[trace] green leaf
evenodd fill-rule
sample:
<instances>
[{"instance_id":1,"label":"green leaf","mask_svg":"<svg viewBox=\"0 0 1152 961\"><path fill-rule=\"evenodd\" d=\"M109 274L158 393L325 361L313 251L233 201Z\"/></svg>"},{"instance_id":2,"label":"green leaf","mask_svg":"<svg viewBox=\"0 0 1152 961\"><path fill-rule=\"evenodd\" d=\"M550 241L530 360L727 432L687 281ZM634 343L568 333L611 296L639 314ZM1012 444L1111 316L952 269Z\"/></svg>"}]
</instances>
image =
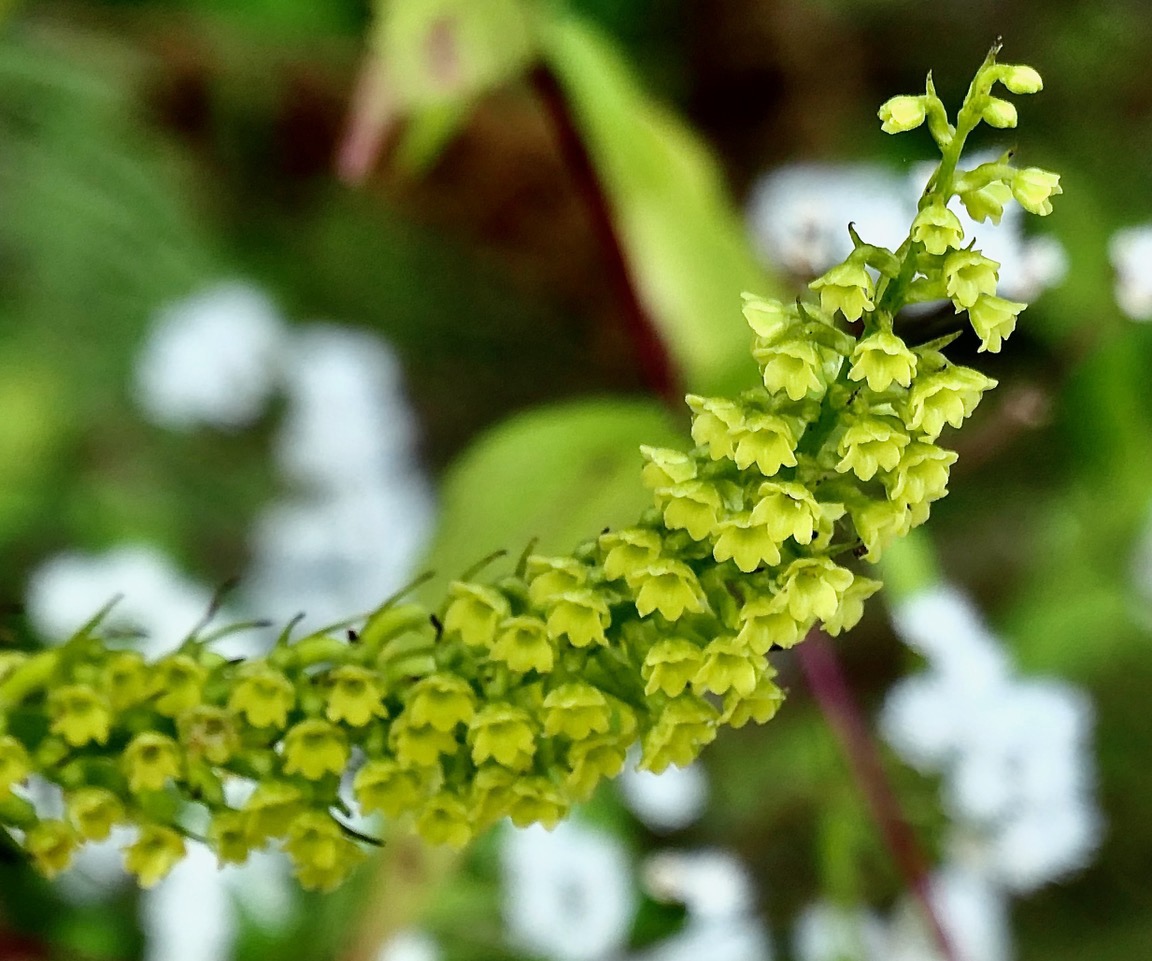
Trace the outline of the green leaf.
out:
<instances>
[{"instance_id":1,"label":"green leaf","mask_svg":"<svg viewBox=\"0 0 1152 961\"><path fill-rule=\"evenodd\" d=\"M560 81L614 207L632 272L688 387L696 392L717 393L746 387L755 381L755 369L748 352L749 333L741 316L738 295L743 289L770 296L774 288L755 260L715 159L696 135L671 112L646 95L616 49L598 31L572 17L549 23L543 31L543 54Z\"/></svg>"},{"instance_id":2,"label":"green leaf","mask_svg":"<svg viewBox=\"0 0 1152 961\"><path fill-rule=\"evenodd\" d=\"M640 444L670 445L684 442L667 412L656 402L600 399L579 401L532 411L512 418L482 436L450 469L442 486L442 522L428 562L437 575L426 596L439 597L447 581L493 551L508 550L499 568L510 569L526 545L536 539L536 552L567 552L605 528L633 524L652 500L640 482Z\"/></svg>"}]
</instances>

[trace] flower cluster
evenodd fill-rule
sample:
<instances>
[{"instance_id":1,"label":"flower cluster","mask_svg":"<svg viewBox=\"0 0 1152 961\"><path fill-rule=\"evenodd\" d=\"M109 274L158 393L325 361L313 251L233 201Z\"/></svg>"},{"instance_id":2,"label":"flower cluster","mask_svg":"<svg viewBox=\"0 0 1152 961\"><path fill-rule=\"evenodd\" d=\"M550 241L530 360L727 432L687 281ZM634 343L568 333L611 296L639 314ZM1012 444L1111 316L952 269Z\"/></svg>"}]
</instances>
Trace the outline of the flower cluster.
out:
<instances>
[{"instance_id":1,"label":"flower cluster","mask_svg":"<svg viewBox=\"0 0 1152 961\"><path fill-rule=\"evenodd\" d=\"M890 102L881 112L887 130L907 129L926 119L944 154L906 242L894 252L854 239L849 258L812 283L820 303L789 305L748 296L744 306L763 383L733 399L690 396L692 450L644 449L643 479L654 502L633 527L605 532L562 557L525 554L513 574L486 582L470 578L453 582L438 610L394 600L346 638L323 630L292 643L287 634L265 657L231 662L212 651L212 635L193 635L176 651L150 664L136 653L108 650L93 621L59 649L0 661L0 824L14 831L41 871L63 870L77 846L127 822L139 828L125 861L145 885L155 882L183 855L194 809L220 862L243 862L252 849L277 840L289 855L304 886L326 888L337 885L363 855L341 787L346 776L357 812L409 820L429 842L462 845L500 819L554 826L602 780L620 773L629 747L639 745L641 767L654 772L691 762L722 727L770 720L784 698L766 654L799 643L816 624L835 635L854 626L879 583L853 569L854 561L878 559L888 543L927 519L931 503L944 495L954 454L936 444L945 425L959 426L994 382L976 371L953 365L942 352L947 340L911 347L893 331L901 307L937 294L966 310L986 349L998 350L1022 306L996 297L997 265L968 245L949 203L954 198L993 217L1008 192L1027 208L1043 214L1058 186L1055 176L1002 164L956 170L965 137L980 120L1002 126L1015 115L989 92L997 80L1018 93L1039 87L1032 70L996 64L991 55L978 74L953 127L934 93ZM66 817L42 819L17 786L33 773L64 789ZM236 782L254 788L237 804Z\"/></svg>"}]
</instances>

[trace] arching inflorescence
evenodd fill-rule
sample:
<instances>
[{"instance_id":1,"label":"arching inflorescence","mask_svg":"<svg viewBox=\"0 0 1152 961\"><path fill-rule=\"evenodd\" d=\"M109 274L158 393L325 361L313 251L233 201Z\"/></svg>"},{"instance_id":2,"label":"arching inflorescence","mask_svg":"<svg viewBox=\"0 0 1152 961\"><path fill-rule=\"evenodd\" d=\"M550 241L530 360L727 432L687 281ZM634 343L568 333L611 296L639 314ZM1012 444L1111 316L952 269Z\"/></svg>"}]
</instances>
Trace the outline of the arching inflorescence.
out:
<instances>
[{"instance_id":1,"label":"arching inflorescence","mask_svg":"<svg viewBox=\"0 0 1152 961\"><path fill-rule=\"evenodd\" d=\"M78 846L127 823L138 830L124 857L143 885L155 883L181 858L190 837L209 844L221 862L240 862L270 840L283 844L306 887L333 888L364 855L345 819L356 812L409 820L429 842L462 845L497 820L552 825L623 767L628 749L638 744L642 767L655 771L692 761L722 726L768 721L783 700L766 654L796 644L816 625L835 635L854 626L879 583L855 570L928 516L931 503L944 495L954 454L936 443L945 425L959 426L995 382L944 357L945 340L911 347L892 328L897 313L910 303L944 299L967 316L985 350L998 351L1024 306L996 296L998 266L969 244L950 202L957 197L974 221L997 220L1010 199L1042 215L1060 190L1057 175L1001 160L964 171L957 166L966 136L981 122L1013 127L1016 109L991 93L996 82L1017 94L1041 89L1032 68L995 63L995 50L980 68L953 125L928 79L925 95L893 98L879 110L885 131L902 132L926 123L943 154L904 244L894 252L854 239L854 253L811 284L819 305L744 299L763 385L731 399L691 396L692 450L643 449L643 477L654 503L632 528L604 532L563 558L527 554L507 578L454 581L438 611L398 600L372 614L358 634L318 633L294 642L286 636L264 657L233 663L212 652L211 635L197 634L157 662L105 645L97 619L56 650L0 653L0 824L48 876L66 868ZM53 782L63 792L64 815L43 817L23 789L31 775Z\"/></svg>"}]
</instances>

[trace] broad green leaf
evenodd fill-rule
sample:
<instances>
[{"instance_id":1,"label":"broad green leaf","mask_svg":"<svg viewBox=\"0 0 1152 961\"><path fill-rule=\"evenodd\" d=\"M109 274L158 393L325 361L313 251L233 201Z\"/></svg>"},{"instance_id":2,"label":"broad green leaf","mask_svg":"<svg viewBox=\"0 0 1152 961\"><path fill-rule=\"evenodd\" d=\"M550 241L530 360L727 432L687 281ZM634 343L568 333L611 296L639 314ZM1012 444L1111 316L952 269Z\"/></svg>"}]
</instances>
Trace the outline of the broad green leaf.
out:
<instances>
[{"instance_id":1,"label":"broad green leaf","mask_svg":"<svg viewBox=\"0 0 1152 961\"><path fill-rule=\"evenodd\" d=\"M752 383L756 373L748 351L749 334L740 312L739 293L746 290L769 295L773 286L755 260L715 159L696 135L670 111L645 94L614 46L593 28L572 17L549 23L543 31L543 53L562 85L599 172L608 189L634 277L688 388L707 393L739 389Z\"/></svg>"},{"instance_id":2,"label":"broad green leaf","mask_svg":"<svg viewBox=\"0 0 1152 961\"><path fill-rule=\"evenodd\" d=\"M657 402L601 399L580 401L538 409L514 417L486 433L451 467L443 484L441 525L427 565L436 572L434 591L492 552L506 549L509 555L494 569L509 569L530 541L536 540L536 552L567 552L605 528L632 524L652 501L640 482L640 444L675 445L684 442L667 412Z\"/></svg>"}]
</instances>

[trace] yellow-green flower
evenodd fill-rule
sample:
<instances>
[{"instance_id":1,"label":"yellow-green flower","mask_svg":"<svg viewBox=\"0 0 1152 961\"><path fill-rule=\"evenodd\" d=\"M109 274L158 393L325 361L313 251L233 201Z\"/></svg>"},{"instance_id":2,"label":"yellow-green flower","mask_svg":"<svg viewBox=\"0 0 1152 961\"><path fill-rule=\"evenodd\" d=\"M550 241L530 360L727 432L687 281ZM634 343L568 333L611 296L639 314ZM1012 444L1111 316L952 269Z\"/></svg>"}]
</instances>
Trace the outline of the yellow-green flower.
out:
<instances>
[{"instance_id":1,"label":"yellow-green flower","mask_svg":"<svg viewBox=\"0 0 1152 961\"><path fill-rule=\"evenodd\" d=\"M849 379L855 382L866 380L870 390L877 392L886 391L894 382L906 388L910 385L915 374L917 362L916 356L899 337L890 331L879 330L862 339L857 343L852 356L853 364L849 372Z\"/></svg>"},{"instance_id":2,"label":"yellow-green flower","mask_svg":"<svg viewBox=\"0 0 1152 961\"><path fill-rule=\"evenodd\" d=\"M284 770L286 774L299 774L310 780L317 780L328 774L341 775L348 762L349 752L347 737L339 728L323 719L309 719L294 725L287 733L283 742L285 763Z\"/></svg>"},{"instance_id":3,"label":"yellow-green flower","mask_svg":"<svg viewBox=\"0 0 1152 961\"><path fill-rule=\"evenodd\" d=\"M757 491L757 502L751 513L753 521L763 526L777 543L782 543L790 537L798 544L806 545L811 543L821 515L821 507L807 488L801 484L789 481L770 481L760 485Z\"/></svg>"},{"instance_id":4,"label":"yellow-green flower","mask_svg":"<svg viewBox=\"0 0 1152 961\"><path fill-rule=\"evenodd\" d=\"M742 696L750 695L756 686L758 673L755 656L736 637L725 635L712 640L704 650L704 660L693 679L695 689L708 691L721 696L732 689Z\"/></svg>"},{"instance_id":5,"label":"yellow-green flower","mask_svg":"<svg viewBox=\"0 0 1152 961\"><path fill-rule=\"evenodd\" d=\"M657 491L657 496L664 503L663 512L665 522L670 529L685 529L696 540L704 540L716 526L722 506L721 498L715 486L707 481L692 480Z\"/></svg>"},{"instance_id":6,"label":"yellow-green flower","mask_svg":"<svg viewBox=\"0 0 1152 961\"><path fill-rule=\"evenodd\" d=\"M721 723L739 729L751 721L762 724L772 719L783 702L785 694L772 680L777 672L766 664L765 669L759 678L753 691L748 696L741 696L735 691L729 693L725 698Z\"/></svg>"},{"instance_id":7,"label":"yellow-green flower","mask_svg":"<svg viewBox=\"0 0 1152 961\"><path fill-rule=\"evenodd\" d=\"M407 723L417 727L428 726L442 732L451 732L460 724L466 724L475 713L476 695L471 685L463 678L452 674L440 673L427 676L414 684L408 696L405 712Z\"/></svg>"},{"instance_id":8,"label":"yellow-green flower","mask_svg":"<svg viewBox=\"0 0 1152 961\"><path fill-rule=\"evenodd\" d=\"M910 440L900 421L893 417L873 415L865 415L854 419L845 431L836 447L841 459L835 469L841 473L851 472L864 481L872 480L879 470L892 471L899 464L903 450Z\"/></svg>"},{"instance_id":9,"label":"yellow-green flower","mask_svg":"<svg viewBox=\"0 0 1152 961\"><path fill-rule=\"evenodd\" d=\"M21 782L30 774L32 769L31 760L25 747L20 741L10 735L0 735L0 799L9 795L12 786Z\"/></svg>"},{"instance_id":10,"label":"yellow-green flower","mask_svg":"<svg viewBox=\"0 0 1152 961\"><path fill-rule=\"evenodd\" d=\"M479 765L490 759L512 770L522 770L531 765L536 749L535 731L527 711L506 703L490 703L477 712L469 726L468 737L473 763Z\"/></svg>"},{"instance_id":11,"label":"yellow-green flower","mask_svg":"<svg viewBox=\"0 0 1152 961\"><path fill-rule=\"evenodd\" d=\"M296 699L295 688L283 673L265 664L258 662L245 666L229 697L228 708L236 713L245 715L252 726L259 728L271 727L281 729L286 726L289 711L294 707Z\"/></svg>"},{"instance_id":12,"label":"yellow-green flower","mask_svg":"<svg viewBox=\"0 0 1152 961\"><path fill-rule=\"evenodd\" d=\"M249 819L246 813L238 810L218 810L213 812L207 835L209 845L216 855L220 868L230 863L241 864L246 862L251 849L251 838L249 830Z\"/></svg>"},{"instance_id":13,"label":"yellow-green flower","mask_svg":"<svg viewBox=\"0 0 1152 961\"><path fill-rule=\"evenodd\" d=\"M750 327L757 336L765 340L769 340L799 324L800 320L797 310L793 305L786 305L776 300L744 293L742 312Z\"/></svg>"},{"instance_id":14,"label":"yellow-green flower","mask_svg":"<svg viewBox=\"0 0 1152 961\"><path fill-rule=\"evenodd\" d=\"M527 559L526 570L529 580L529 598L532 603L540 607L546 606L547 599L554 595L583 587L588 578L589 570L588 566L573 558L553 558L534 555Z\"/></svg>"},{"instance_id":15,"label":"yellow-green flower","mask_svg":"<svg viewBox=\"0 0 1152 961\"><path fill-rule=\"evenodd\" d=\"M805 637L813 619L798 620L791 612L785 595L778 593L754 596L740 610L740 627L736 641L745 649L762 657L773 646L790 648Z\"/></svg>"},{"instance_id":16,"label":"yellow-green flower","mask_svg":"<svg viewBox=\"0 0 1152 961\"><path fill-rule=\"evenodd\" d=\"M762 380L767 391L772 394L785 393L792 401L799 401L808 396L821 394L826 386L823 377L823 356L815 343L793 333L789 333L770 342L757 344L753 350L753 355L761 368Z\"/></svg>"},{"instance_id":17,"label":"yellow-green flower","mask_svg":"<svg viewBox=\"0 0 1152 961\"><path fill-rule=\"evenodd\" d=\"M996 381L971 368L950 365L939 371L917 378L910 391L907 402L908 427L921 432L927 441L936 441L946 423L959 428L964 419L972 414L985 391L996 387Z\"/></svg>"},{"instance_id":18,"label":"yellow-green flower","mask_svg":"<svg viewBox=\"0 0 1152 961\"><path fill-rule=\"evenodd\" d=\"M52 733L60 735L71 746L78 747L93 741L99 744L106 744L113 718L107 701L91 687L83 684L70 684L52 689L48 698L48 707L51 720L50 729Z\"/></svg>"},{"instance_id":19,"label":"yellow-green flower","mask_svg":"<svg viewBox=\"0 0 1152 961\"><path fill-rule=\"evenodd\" d=\"M169 717L174 717L201 704L203 685L208 671L190 656L183 654L171 654L152 665L150 692L154 697L153 706L157 712Z\"/></svg>"},{"instance_id":20,"label":"yellow-green flower","mask_svg":"<svg viewBox=\"0 0 1152 961\"><path fill-rule=\"evenodd\" d=\"M798 558L786 570L783 592L787 600L788 612L799 622L807 622L813 619L823 620L833 617L839 605L841 597L853 582L853 574L827 557Z\"/></svg>"},{"instance_id":21,"label":"yellow-green flower","mask_svg":"<svg viewBox=\"0 0 1152 961\"><path fill-rule=\"evenodd\" d=\"M840 606L832 616L824 619L823 628L828 635L836 636L856 626L863 616L864 602L882 587L882 582L855 574L853 582L842 595Z\"/></svg>"},{"instance_id":22,"label":"yellow-green flower","mask_svg":"<svg viewBox=\"0 0 1152 961\"><path fill-rule=\"evenodd\" d=\"M357 773L353 781L353 791L361 813L366 815L378 812L394 819L407 812L414 810L426 793L426 780L418 770L405 767L391 759L374 759L366 762Z\"/></svg>"},{"instance_id":23,"label":"yellow-green flower","mask_svg":"<svg viewBox=\"0 0 1152 961\"><path fill-rule=\"evenodd\" d=\"M703 653L698 646L683 638L667 638L657 642L648 649L641 670L642 676L646 682L645 694L650 697L658 690L671 697L681 694L703 664Z\"/></svg>"},{"instance_id":24,"label":"yellow-green flower","mask_svg":"<svg viewBox=\"0 0 1152 961\"><path fill-rule=\"evenodd\" d=\"M406 711L392 724L389 734L389 742L398 759L405 764L420 767L428 767L438 764L441 755L454 754L459 746L455 734L430 725L420 725L413 723Z\"/></svg>"},{"instance_id":25,"label":"yellow-green flower","mask_svg":"<svg viewBox=\"0 0 1152 961\"><path fill-rule=\"evenodd\" d=\"M491 825L508 815L517 798L514 792L514 785L521 780L525 779L526 775L512 771L497 764L485 764L478 768L472 780L472 790L471 795L477 831Z\"/></svg>"},{"instance_id":26,"label":"yellow-green flower","mask_svg":"<svg viewBox=\"0 0 1152 961\"><path fill-rule=\"evenodd\" d=\"M690 480L696 477L697 467L695 459L680 451L641 445L640 451L646 463L642 469L641 478L645 487L653 490ZM696 400L703 401L702 397Z\"/></svg>"},{"instance_id":27,"label":"yellow-green flower","mask_svg":"<svg viewBox=\"0 0 1152 961\"><path fill-rule=\"evenodd\" d=\"M284 836L294 819L306 809L303 794L296 786L282 782L262 780L244 805L242 813L245 821L247 836L252 847L260 847L270 838L279 838Z\"/></svg>"},{"instance_id":28,"label":"yellow-green flower","mask_svg":"<svg viewBox=\"0 0 1152 961\"><path fill-rule=\"evenodd\" d=\"M1023 303L1013 302L996 296L984 295L969 307L968 314L974 330L981 341L980 351L998 353L1001 349L1003 340L1007 339L1015 329L1018 315L1027 305Z\"/></svg>"},{"instance_id":29,"label":"yellow-green flower","mask_svg":"<svg viewBox=\"0 0 1152 961\"><path fill-rule=\"evenodd\" d=\"M684 766L696 759L702 747L714 739L717 732L718 711L704 699L690 694L684 694L669 701L661 711L656 723L643 739L640 767L655 773L662 773L669 765Z\"/></svg>"},{"instance_id":30,"label":"yellow-green flower","mask_svg":"<svg viewBox=\"0 0 1152 961\"><path fill-rule=\"evenodd\" d=\"M952 299L958 310L971 308L984 295L994 295L997 287L999 263L988 258L976 250L960 250L952 252L945 260L943 269L947 294Z\"/></svg>"},{"instance_id":31,"label":"yellow-green flower","mask_svg":"<svg viewBox=\"0 0 1152 961\"><path fill-rule=\"evenodd\" d=\"M442 791L430 799L425 805L416 822L416 830L428 843L439 845L446 845L458 849L465 847L473 837L474 810L462 799L451 791Z\"/></svg>"},{"instance_id":32,"label":"yellow-green flower","mask_svg":"<svg viewBox=\"0 0 1152 961\"><path fill-rule=\"evenodd\" d=\"M1007 183L995 179L982 187L960 192L959 197L969 216L976 222L990 221L994 224L999 224L1003 214L1004 206L1013 196L1012 189Z\"/></svg>"},{"instance_id":33,"label":"yellow-green flower","mask_svg":"<svg viewBox=\"0 0 1152 961\"><path fill-rule=\"evenodd\" d=\"M1018 122L1018 114L1016 108L1011 102L995 97L988 97L981 111L981 119L990 126L1000 129L1008 129L1016 127Z\"/></svg>"},{"instance_id":34,"label":"yellow-green flower","mask_svg":"<svg viewBox=\"0 0 1152 961\"><path fill-rule=\"evenodd\" d=\"M574 740L581 740L593 733L607 733L611 726L611 712L607 698L601 691L584 682L575 681L563 685L551 691L544 699L544 733L548 736L564 735Z\"/></svg>"},{"instance_id":35,"label":"yellow-green flower","mask_svg":"<svg viewBox=\"0 0 1152 961\"><path fill-rule=\"evenodd\" d=\"M152 731L145 731L134 736L126 748L121 759L132 793L161 790L169 778L180 779L183 768L183 758L178 744L171 737Z\"/></svg>"},{"instance_id":36,"label":"yellow-green flower","mask_svg":"<svg viewBox=\"0 0 1152 961\"><path fill-rule=\"evenodd\" d=\"M778 564L781 558L778 541L767 526L757 522L751 513L741 513L729 517L719 523L715 542L713 546L713 555L717 562L733 561L742 572L749 573L764 565L772 566Z\"/></svg>"},{"instance_id":37,"label":"yellow-green flower","mask_svg":"<svg viewBox=\"0 0 1152 961\"><path fill-rule=\"evenodd\" d=\"M922 243L930 254L939 256L960 247L964 238L963 228L957 215L945 206L944 202L938 201L921 208L913 222L911 233L913 241Z\"/></svg>"},{"instance_id":38,"label":"yellow-green flower","mask_svg":"<svg viewBox=\"0 0 1152 961\"><path fill-rule=\"evenodd\" d=\"M354 665L342 665L329 672L328 677L330 685L325 712L327 718L334 723L344 722L354 727L362 727L376 718L388 716L382 700L383 696L378 675L369 669Z\"/></svg>"},{"instance_id":39,"label":"yellow-green flower","mask_svg":"<svg viewBox=\"0 0 1152 961\"><path fill-rule=\"evenodd\" d=\"M326 812L310 810L297 817L289 828L283 847L293 862L295 875L307 890L331 890L338 886L364 857L360 849L344 835L338 824Z\"/></svg>"},{"instance_id":40,"label":"yellow-green flower","mask_svg":"<svg viewBox=\"0 0 1152 961\"><path fill-rule=\"evenodd\" d=\"M149 672L143 656L135 652L124 651L110 654L105 663L101 676L101 689L115 712L121 712L142 702L149 694Z\"/></svg>"},{"instance_id":41,"label":"yellow-green flower","mask_svg":"<svg viewBox=\"0 0 1152 961\"><path fill-rule=\"evenodd\" d=\"M513 823L521 829L537 822L551 831L567 815L570 806L567 800L551 781L543 777L520 777L511 785L512 801L508 813Z\"/></svg>"},{"instance_id":42,"label":"yellow-green flower","mask_svg":"<svg viewBox=\"0 0 1152 961\"><path fill-rule=\"evenodd\" d=\"M1033 68L1027 65L1003 64L998 64L993 68L997 78L1011 92L1015 94L1033 94L1043 89L1043 82L1039 73Z\"/></svg>"},{"instance_id":43,"label":"yellow-green flower","mask_svg":"<svg viewBox=\"0 0 1152 961\"><path fill-rule=\"evenodd\" d=\"M1011 184L1012 193L1019 205L1029 212L1041 216L1046 216L1053 211L1051 197L1062 193L1059 175L1039 168L1030 167L1016 171Z\"/></svg>"},{"instance_id":44,"label":"yellow-green flower","mask_svg":"<svg viewBox=\"0 0 1152 961\"><path fill-rule=\"evenodd\" d=\"M120 798L107 789L93 786L86 786L67 792L65 796L65 804L68 818L82 837L88 840L97 841L105 840L109 835L113 826L125 819L125 810Z\"/></svg>"},{"instance_id":45,"label":"yellow-green flower","mask_svg":"<svg viewBox=\"0 0 1152 961\"><path fill-rule=\"evenodd\" d=\"M879 561L885 548L897 539L908 533L912 525L907 505L900 502L868 499L850 503L849 512L857 533L867 550L865 558L872 562Z\"/></svg>"},{"instance_id":46,"label":"yellow-green flower","mask_svg":"<svg viewBox=\"0 0 1152 961\"><path fill-rule=\"evenodd\" d=\"M810 283L808 287L819 292L822 310L829 314L839 311L850 321L859 320L863 313L873 309L875 290L873 281L863 264L853 260L849 260L832 268L823 275Z\"/></svg>"},{"instance_id":47,"label":"yellow-green flower","mask_svg":"<svg viewBox=\"0 0 1152 961\"><path fill-rule=\"evenodd\" d=\"M126 870L136 876L140 885L145 888L150 888L163 879L186 854L186 846L183 836L170 828L153 824L146 824L141 827L136 841L125 849L124 864Z\"/></svg>"},{"instance_id":48,"label":"yellow-green flower","mask_svg":"<svg viewBox=\"0 0 1152 961\"><path fill-rule=\"evenodd\" d=\"M636 579L639 583L635 602L637 611L643 618L658 610L668 621L679 620L685 612L701 613L707 610L707 602L697 577L688 565L678 560L661 559L637 572Z\"/></svg>"},{"instance_id":49,"label":"yellow-green flower","mask_svg":"<svg viewBox=\"0 0 1152 961\"><path fill-rule=\"evenodd\" d=\"M623 769L626 759L626 751L619 738L612 736L606 736L573 742L568 749L568 760L570 771L566 784L576 800L587 800L601 780L617 776Z\"/></svg>"},{"instance_id":50,"label":"yellow-green flower","mask_svg":"<svg viewBox=\"0 0 1152 961\"><path fill-rule=\"evenodd\" d=\"M497 626L510 615L510 607L507 598L493 588L457 581L449 586L448 592L451 599L444 616L444 631L459 633L465 644L475 647L488 647L494 639Z\"/></svg>"},{"instance_id":51,"label":"yellow-green flower","mask_svg":"<svg viewBox=\"0 0 1152 961\"><path fill-rule=\"evenodd\" d=\"M896 472L885 478L892 501L915 504L937 500L946 494L950 466L958 459L956 453L923 442L913 442L906 447Z\"/></svg>"},{"instance_id":52,"label":"yellow-green flower","mask_svg":"<svg viewBox=\"0 0 1152 961\"><path fill-rule=\"evenodd\" d=\"M212 764L223 765L240 750L241 740L234 716L223 708L202 705L180 716L176 722L182 744L190 757L203 758Z\"/></svg>"},{"instance_id":53,"label":"yellow-green flower","mask_svg":"<svg viewBox=\"0 0 1152 961\"><path fill-rule=\"evenodd\" d=\"M712 460L734 457L733 433L743 426L744 413L741 406L730 400L689 395L684 399L693 412L691 435L696 444L706 447Z\"/></svg>"},{"instance_id":54,"label":"yellow-green flower","mask_svg":"<svg viewBox=\"0 0 1152 961\"><path fill-rule=\"evenodd\" d=\"M925 96L900 95L891 98L879 107L878 116L882 123L883 132L892 134L910 131L922 125L926 118Z\"/></svg>"},{"instance_id":55,"label":"yellow-green flower","mask_svg":"<svg viewBox=\"0 0 1152 961\"><path fill-rule=\"evenodd\" d=\"M546 621L549 636L555 641L566 639L573 647L582 648L595 644L607 645L606 628L610 626L611 619L607 604L601 596L591 589L567 592L552 598Z\"/></svg>"},{"instance_id":56,"label":"yellow-green flower","mask_svg":"<svg viewBox=\"0 0 1152 961\"><path fill-rule=\"evenodd\" d=\"M554 650L549 637L546 623L538 617L525 615L511 618L502 623L491 651L492 658L508 665L512 670L522 674L535 670L540 673L550 673L554 664Z\"/></svg>"},{"instance_id":57,"label":"yellow-green flower","mask_svg":"<svg viewBox=\"0 0 1152 961\"><path fill-rule=\"evenodd\" d=\"M744 428L737 432L733 459L740 469L746 469L754 463L765 477L772 477L783 467L795 467L797 463L795 451L799 435L786 418L773 414L755 414L746 418Z\"/></svg>"},{"instance_id":58,"label":"yellow-green flower","mask_svg":"<svg viewBox=\"0 0 1152 961\"><path fill-rule=\"evenodd\" d=\"M605 577L611 580L626 578L661 555L662 543L660 536L656 531L637 528L629 528L619 531L611 532L601 535L598 542L600 549L604 552L603 569Z\"/></svg>"},{"instance_id":59,"label":"yellow-green flower","mask_svg":"<svg viewBox=\"0 0 1152 961\"><path fill-rule=\"evenodd\" d=\"M67 869L70 865L74 854L80 844L80 840L71 826L63 821L54 819L40 820L27 830L23 845L38 872L48 878L52 878Z\"/></svg>"}]
</instances>

